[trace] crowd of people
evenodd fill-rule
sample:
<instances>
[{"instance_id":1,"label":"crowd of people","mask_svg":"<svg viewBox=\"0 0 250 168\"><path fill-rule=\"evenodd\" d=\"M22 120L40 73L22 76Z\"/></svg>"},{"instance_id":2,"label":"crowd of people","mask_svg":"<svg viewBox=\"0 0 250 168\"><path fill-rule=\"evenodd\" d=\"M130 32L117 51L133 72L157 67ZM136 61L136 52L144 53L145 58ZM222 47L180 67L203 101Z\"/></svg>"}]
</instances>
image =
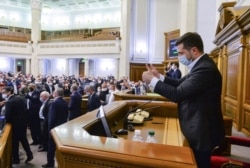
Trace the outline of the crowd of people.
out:
<instances>
[{"instance_id":1,"label":"crowd of people","mask_svg":"<svg viewBox=\"0 0 250 168\"><path fill-rule=\"evenodd\" d=\"M90 112L97 108L110 102L114 91L128 89L133 90L135 94L143 94L149 90L148 85L155 92L177 103L178 107L178 116L182 132L187 140L193 152L198 168L210 168L212 151L217 147L222 145L225 135L223 116L221 109L221 101L222 77L215 63L203 50L203 42L199 34L190 32L181 36L176 42L179 62L188 67L189 73L182 78L178 68L179 64L174 62L168 68L165 75L160 74L153 65L146 65L147 71L143 72L142 77L143 82L139 81L134 83L130 82L128 78L124 78L117 80L112 76L101 78L87 78L71 76L51 76L45 77L39 76L35 78L33 75L25 75L21 73L14 74L0 72L0 78L1 94L0 106L2 106L1 115L5 115L6 121L12 123L13 131L12 153L13 159L13 163L19 163L18 146L18 142L21 142L26 152L27 158L25 162L29 162L33 159L33 155L28 144L26 133L28 123L33 141L31 145L40 145L40 150L47 151L47 163L41 166L49 168L54 166L55 144L49 132L53 128L72 119L79 116L81 99L83 94L88 95L87 111ZM70 102L68 103L63 99L64 95L70 97Z\"/></svg>"},{"instance_id":2,"label":"crowd of people","mask_svg":"<svg viewBox=\"0 0 250 168\"><path fill-rule=\"evenodd\" d=\"M127 77L117 80L111 75L106 77L99 77L95 78L68 76L42 76L40 75L36 77L30 74L26 75L19 72L15 74L8 72L0 72L0 107L1 115L6 117L6 121L13 125L13 146L12 150L13 164L20 164L19 153L19 143L20 141L27 155L26 163L34 159L29 145L38 145L38 151L40 152L47 151L47 163L41 166L46 167L54 167L55 144L50 134L50 130L57 126L82 115L84 113L93 111L103 105L111 103L114 99L114 93L121 90L139 86L141 82L131 83ZM81 104L83 95L88 97L87 110L86 112L81 112ZM28 127L30 131L32 143L28 144L27 136L26 132ZM65 101L64 97L69 97L69 102Z\"/></svg>"}]
</instances>

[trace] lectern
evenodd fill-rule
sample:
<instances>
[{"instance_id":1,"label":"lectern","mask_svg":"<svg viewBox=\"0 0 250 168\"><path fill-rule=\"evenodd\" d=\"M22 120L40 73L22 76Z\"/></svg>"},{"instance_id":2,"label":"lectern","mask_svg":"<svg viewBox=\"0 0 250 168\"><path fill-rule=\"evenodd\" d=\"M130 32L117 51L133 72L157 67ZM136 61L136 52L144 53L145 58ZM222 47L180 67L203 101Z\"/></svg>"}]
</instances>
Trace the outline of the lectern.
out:
<instances>
[{"instance_id":1,"label":"lectern","mask_svg":"<svg viewBox=\"0 0 250 168\"><path fill-rule=\"evenodd\" d=\"M163 167L170 168L197 168L192 151L186 142L180 130L176 105L175 103L164 101L153 101L145 104L146 101L122 100L124 101L116 101L103 107L109 125L113 135L116 130L123 127L124 116L126 116L127 112L130 110L145 103L141 108L158 107L148 111L152 120L145 121L140 125L135 125L135 129L139 129L142 130L142 136L146 138L148 130L154 129L158 144L131 141L134 132L129 132L128 135L118 135L114 138L104 136L101 121L96 116L98 109L84 115L68 122L53 129L51 132L57 146L56 153L57 160L59 168L83 168L87 167L120 168L144 168L155 167L159 168Z\"/></svg>"}]
</instances>

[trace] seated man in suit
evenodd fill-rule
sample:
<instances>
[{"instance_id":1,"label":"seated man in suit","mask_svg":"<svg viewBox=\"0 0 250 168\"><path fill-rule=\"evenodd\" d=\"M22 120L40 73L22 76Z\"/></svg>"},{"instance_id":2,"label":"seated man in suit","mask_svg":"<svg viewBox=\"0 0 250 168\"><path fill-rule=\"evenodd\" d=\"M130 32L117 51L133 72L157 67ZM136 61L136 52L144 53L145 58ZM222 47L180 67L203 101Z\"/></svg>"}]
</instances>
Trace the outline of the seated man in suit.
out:
<instances>
[{"instance_id":1,"label":"seated man in suit","mask_svg":"<svg viewBox=\"0 0 250 168\"><path fill-rule=\"evenodd\" d=\"M80 116L82 114L81 109L82 96L78 91L78 86L77 84L73 84L71 87L71 93L69 105L68 108L69 106L69 120L71 120L75 118Z\"/></svg>"},{"instance_id":2,"label":"seated man in suit","mask_svg":"<svg viewBox=\"0 0 250 168\"><path fill-rule=\"evenodd\" d=\"M85 92L88 96L87 111L88 112L92 111L100 107L101 106L101 102L98 95L95 93L94 88L92 85L87 85L85 88Z\"/></svg>"}]
</instances>

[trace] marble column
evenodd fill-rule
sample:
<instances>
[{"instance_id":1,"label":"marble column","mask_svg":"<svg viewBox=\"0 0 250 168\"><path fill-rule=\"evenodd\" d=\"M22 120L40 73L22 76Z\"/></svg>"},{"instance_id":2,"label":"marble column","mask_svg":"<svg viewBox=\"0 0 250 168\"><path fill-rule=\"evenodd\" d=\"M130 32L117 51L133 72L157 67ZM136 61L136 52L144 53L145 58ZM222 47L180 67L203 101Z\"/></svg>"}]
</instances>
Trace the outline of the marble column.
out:
<instances>
[{"instance_id":1,"label":"marble column","mask_svg":"<svg viewBox=\"0 0 250 168\"><path fill-rule=\"evenodd\" d=\"M122 36L121 45L120 43L121 47L119 66L118 73L119 74L118 79L123 76L129 76L130 71L130 67L129 63L130 59L130 34L131 12L131 6L132 0L124 0L120 2L122 2L121 17L122 22L121 23L121 38Z\"/></svg>"},{"instance_id":2,"label":"marble column","mask_svg":"<svg viewBox=\"0 0 250 168\"><path fill-rule=\"evenodd\" d=\"M187 32L195 32L196 30L196 19L197 9L196 11L197 0L181 0L180 7L180 35L182 35L186 33ZM179 69L181 70L183 76L188 73L188 71L187 67L181 64L180 65Z\"/></svg>"},{"instance_id":3,"label":"marble column","mask_svg":"<svg viewBox=\"0 0 250 168\"><path fill-rule=\"evenodd\" d=\"M26 64L25 62L26 68L25 73L27 74L31 73L31 60L28 58L26 58Z\"/></svg>"},{"instance_id":4,"label":"marble column","mask_svg":"<svg viewBox=\"0 0 250 168\"><path fill-rule=\"evenodd\" d=\"M65 66L65 70L64 75L68 76L69 74L69 68L70 64L69 66L70 62L68 58L66 58L65 61L66 62Z\"/></svg>"},{"instance_id":5,"label":"marble column","mask_svg":"<svg viewBox=\"0 0 250 168\"><path fill-rule=\"evenodd\" d=\"M84 65L84 76L87 77L89 76L89 59L85 59L87 58L83 59L85 60Z\"/></svg>"},{"instance_id":6,"label":"marble column","mask_svg":"<svg viewBox=\"0 0 250 168\"><path fill-rule=\"evenodd\" d=\"M31 38L32 44L31 42L32 48L32 52L31 63L32 71L31 73L36 77L39 73L40 75L39 69L39 65L37 52L38 46L38 41L41 40L41 14L42 4L42 0L31 0L31 31Z\"/></svg>"}]
</instances>

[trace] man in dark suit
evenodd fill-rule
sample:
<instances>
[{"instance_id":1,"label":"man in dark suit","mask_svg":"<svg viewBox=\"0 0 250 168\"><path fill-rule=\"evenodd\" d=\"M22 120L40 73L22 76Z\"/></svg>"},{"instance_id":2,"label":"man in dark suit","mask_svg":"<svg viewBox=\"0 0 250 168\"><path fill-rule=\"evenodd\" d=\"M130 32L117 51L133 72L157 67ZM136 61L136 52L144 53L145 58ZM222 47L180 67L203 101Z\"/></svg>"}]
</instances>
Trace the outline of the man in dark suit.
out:
<instances>
[{"instance_id":1,"label":"man in dark suit","mask_svg":"<svg viewBox=\"0 0 250 168\"><path fill-rule=\"evenodd\" d=\"M184 135L188 141L193 151L197 164L199 168L210 168L210 159L212 151L215 147L221 145L225 135L223 120L223 116L221 110L221 100L222 78L220 73L215 63L208 55L203 53L203 43L201 37L196 33L186 33L176 41L179 62L189 67L190 72L185 76L179 80L168 78L164 78L164 76L158 73L155 67L147 65L148 71L142 73L142 79L152 87L153 87L154 91L171 100L178 103L178 113L181 129Z\"/></svg>"},{"instance_id":2,"label":"man in dark suit","mask_svg":"<svg viewBox=\"0 0 250 168\"><path fill-rule=\"evenodd\" d=\"M28 114L24 98L22 98L19 96L13 94L14 91L12 87L8 86L4 88L3 87L2 93L6 95L7 95L7 101L5 105L5 115L6 121L7 123L11 123L12 127L12 159L13 157L12 163L14 164L18 164L20 163L19 152L19 143L20 141L26 153L27 157L26 162L25 160L25 164L33 159L33 155L30 149L26 134L27 128L28 118Z\"/></svg>"},{"instance_id":3,"label":"man in dark suit","mask_svg":"<svg viewBox=\"0 0 250 168\"><path fill-rule=\"evenodd\" d=\"M40 108L39 115L40 119L41 133L42 137L41 142L41 146L38 152L47 151L48 147L48 140L49 136L48 127L48 113L50 102L50 96L49 92L45 91L42 91L40 95L40 101L42 102L42 106Z\"/></svg>"},{"instance_id":4,"label":"man in dark suit","mask_svg":"<svg viewBox=\"0 0 250 168\"><path fill-rule=\"evenodd\" d=\"M77 84L73 84L71 87L71 93L72 93L70 98L69 107L68 105L69 109L69 120L71 120L75 118L80 116L82 114L81 109L82 95L78 92L78 88Z\"/></svg>"},{"instance_id":5,"label":"man in dark suit","mask_svg":"<svg viewBox=\"0 0 250 168\"><path fill-rule=\"evenodd\" d=\"M176 79L180 79L182 75L181 71L179 69L179 63L177 62L173 62L171 68L173 70L170 77Z\"/></svg>"},{"instance_id":6,"label":"man in dark suit","mask_svg":"<svg viewBox=\"0 0 250 168\"><path fill-rule=\"evenodd\" d=\"M98 95L95 93L94 88L93 86L89 85L88 84L85 88L85 92L88 96L87 111L89 112L94 110L100 107L101 106L101 102Z\"/></svg>"},{"instance_id":7,"label":"man in dark suit","mask_svg":"<svg viewBox=\"0 0 250 168\"><path fill-rule=\"evenodd\" d=\"M54 101L50 103L48 114L48 128L49 132L54 128L66 122L67 122L68 112L68 106L67 102L63 99L64 91L62 88L57 88L53 93ZM50 133L49 137L48 146L47 159L47 163L41 166L47 168L51 167L55 167L54 166L55 159L54 161L56 147L55 143Z\"/></svg>"},{"instance_id":8,"label":"man in dark suit","mask_svg":"<svg viewBox=\"0 0 250 168\"><path fill-rule=\"evenodd\" d=\"M50 95L52 95L52 94L55 89L52 79L48 79L47 83L44 84L44 87L47 92L49 92Z\"/></svg>"},{"instance_id":9,"label":"man in dark suit","mask_svg":"<svg viewBox=\"0 0 250 168\"><path fill-rule=\"evenodd\" d=\"M29 91L27 95L25 97L27 100L27 107L29 114L29 123L31 134L32 140L34 141L30 144L33 145L37 145L40 143L41 139L41 133L40 124L39 111L42 103L40 101L40 93L37 89L36 91L36 86L34 83L30 83L28 86Z\"/></svg>"}]
</instances>

